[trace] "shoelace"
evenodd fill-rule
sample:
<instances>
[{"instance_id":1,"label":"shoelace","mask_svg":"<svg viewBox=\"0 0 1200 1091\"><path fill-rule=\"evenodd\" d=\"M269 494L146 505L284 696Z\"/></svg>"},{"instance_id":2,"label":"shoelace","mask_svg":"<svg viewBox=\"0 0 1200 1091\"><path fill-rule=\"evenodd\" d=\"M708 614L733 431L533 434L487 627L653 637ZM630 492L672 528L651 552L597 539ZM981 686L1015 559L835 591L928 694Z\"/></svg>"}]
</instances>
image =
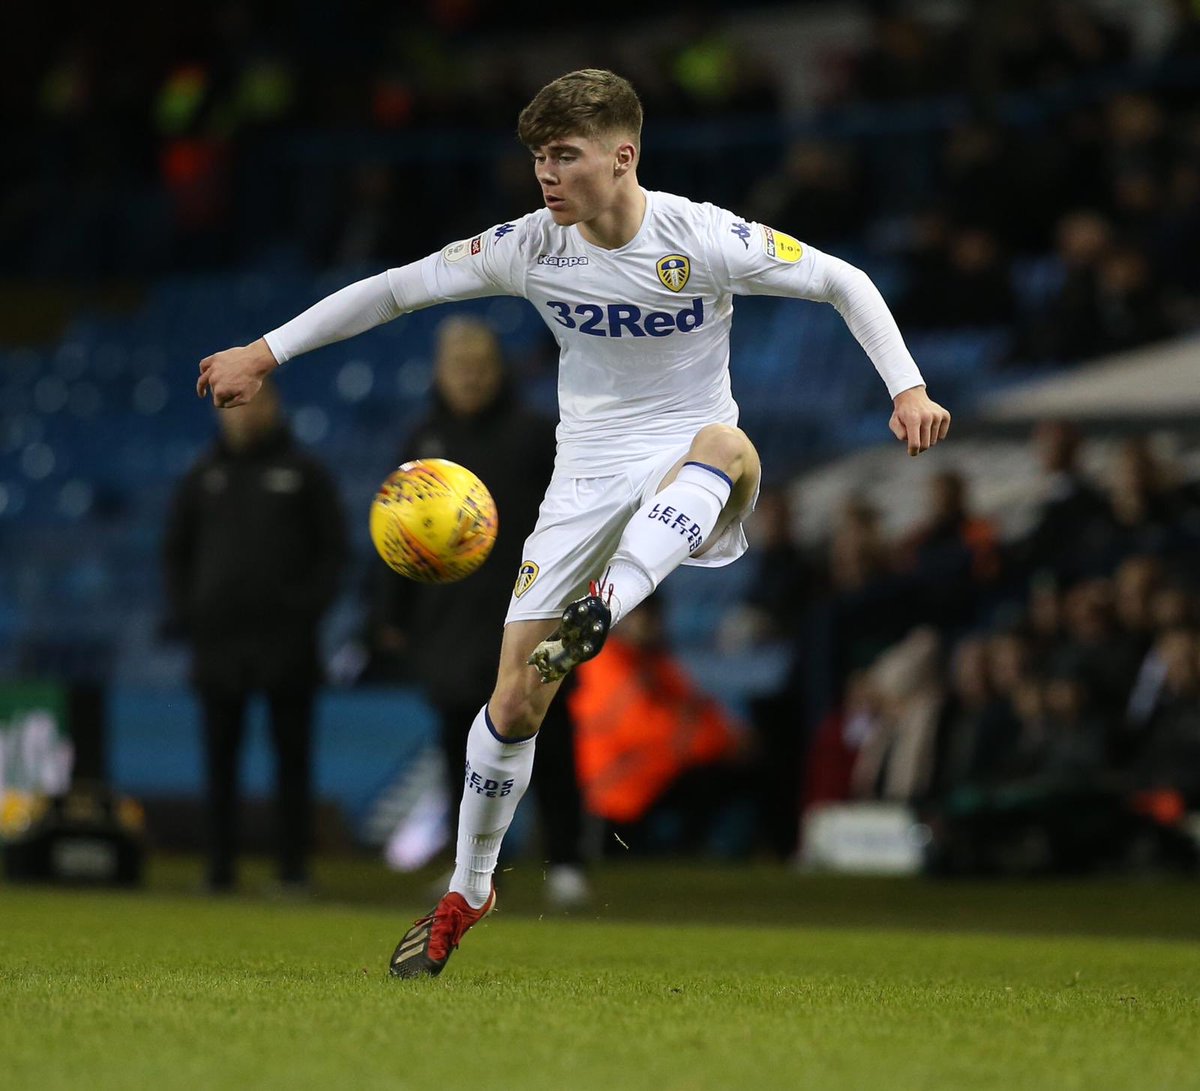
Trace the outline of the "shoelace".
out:
<instances>
[{"instance_id":1,"label":"shoelace","mask_svg":"<svg viewBox=\"0 0 1200 1091\"><path fill-rule=\"evenodd\" d=\"M454 904L443 908L439 906L434 912L415 921L413 925L431 924L428 956L438 962L451 950L456 949L468 927L463 910ZM435 943L445 948L435 952Z\"/></svg>"},{"instance_id":2,"label":"shoelace","mask_svg":"<svg viewBox=\"0 0 1200 1091\"><path fill-rule=\"evenodd\" d=\"M603 601L606 605L610 605L613 592L613 586L611 582L607 582L611 571L611 565L599 580L593 580L589 581L589 594L594 597Z\"/></svg>"}]
</instances>

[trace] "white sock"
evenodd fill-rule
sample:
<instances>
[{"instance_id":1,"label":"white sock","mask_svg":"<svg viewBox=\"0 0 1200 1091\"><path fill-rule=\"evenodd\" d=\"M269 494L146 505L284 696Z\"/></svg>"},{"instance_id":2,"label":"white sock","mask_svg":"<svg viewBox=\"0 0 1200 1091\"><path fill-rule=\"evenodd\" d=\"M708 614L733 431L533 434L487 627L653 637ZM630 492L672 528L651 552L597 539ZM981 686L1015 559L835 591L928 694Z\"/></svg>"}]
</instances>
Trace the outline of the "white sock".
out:
<instances>
[{"instance_id":1,"label":"white sock","mask_svg":"<svg viewBox=\"0 0 1200 1091\"><path fill-rule=\"evenodd\" d=\"M651 594L662 580L686 558L701 548L714 528L731 492L732 482L722 471L698 462L686 462L675 479L638 510L625 527L606 576L613 590L610 603L614 624Z\"/></svg>"},{"instance_id":2,"label":"white sock","mask_svg":"<svg viewBox=\"0 0 1200 1091\"><path fill-rule=\"evenodd\" d=\"M473 908L481 908L488 899L503 837L511 824L518 804L529 785L533 766L536 735L514 742L502 739L495 731L485 705L473 721L467 740L464 788L460 806L455 869L448 889L462 895Z\"/></svg>"}]
</instances>

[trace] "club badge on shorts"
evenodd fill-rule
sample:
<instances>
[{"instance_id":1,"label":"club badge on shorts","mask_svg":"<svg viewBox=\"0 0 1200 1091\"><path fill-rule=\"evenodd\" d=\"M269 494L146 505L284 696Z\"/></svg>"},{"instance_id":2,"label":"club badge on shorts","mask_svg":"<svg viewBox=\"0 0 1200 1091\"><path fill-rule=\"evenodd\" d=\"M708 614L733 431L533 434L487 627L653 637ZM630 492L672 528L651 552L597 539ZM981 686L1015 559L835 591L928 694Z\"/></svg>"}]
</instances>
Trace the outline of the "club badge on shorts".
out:
<instances>
[{"instance_id":1,"label":"club badge on shorts","mask_svg":"<svg viewBox=\"0 0 1200 1091\"><path fill-rule=\"evenodd\" d=\"M520 566L514 588L514 597L519 598L532 587L538 576L540 570L538 565L531 561L524 561Z\"/></svg>"},{"instance_id":2,"label":"club badge on shorts","mask_svg":"<svg viewBox=\"0 0 1200 1091\"><path fill-rule=\"evenodd\" d=\"M659 259L656 265L657 274L663 285L673 292L679 293L686 284L690 276L690 262L687 257L679 254L669 254Z\"/></svg>"}]
</instances>

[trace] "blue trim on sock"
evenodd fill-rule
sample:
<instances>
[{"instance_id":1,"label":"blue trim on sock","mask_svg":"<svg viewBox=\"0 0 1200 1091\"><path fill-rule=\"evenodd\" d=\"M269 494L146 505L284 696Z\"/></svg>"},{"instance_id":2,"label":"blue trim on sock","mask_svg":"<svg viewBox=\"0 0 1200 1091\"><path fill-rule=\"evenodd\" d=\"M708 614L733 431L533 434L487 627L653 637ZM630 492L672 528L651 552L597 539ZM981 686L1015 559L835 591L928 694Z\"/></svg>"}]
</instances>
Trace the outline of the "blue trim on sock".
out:
<instances>
[{"instance_id":1,"label":"blue trim on sock","mask_svg":"<svg viewBox=\"0 0 1200 1091\"><path fill-rule=\"evenodd\" d=\"M537 736L537 731L528 736L513 739L500 735L492 722L487 704L483 708L485 719L485 723L489 731L497 741L503 744L515 744L529 741Z\"/></svg>"},{"instance_id":2,"label":"blue trim on sock","mask_svg":"<svg viewBox=\"0 0 1200 1091\"><path fill-rule=\"evenodd\" d=\"M734 483L730 477L718 468L698 461L686 461L683 466L694 466L708 471L722 479L729 487L732 490Z\"/></svg>"}]
</instances>

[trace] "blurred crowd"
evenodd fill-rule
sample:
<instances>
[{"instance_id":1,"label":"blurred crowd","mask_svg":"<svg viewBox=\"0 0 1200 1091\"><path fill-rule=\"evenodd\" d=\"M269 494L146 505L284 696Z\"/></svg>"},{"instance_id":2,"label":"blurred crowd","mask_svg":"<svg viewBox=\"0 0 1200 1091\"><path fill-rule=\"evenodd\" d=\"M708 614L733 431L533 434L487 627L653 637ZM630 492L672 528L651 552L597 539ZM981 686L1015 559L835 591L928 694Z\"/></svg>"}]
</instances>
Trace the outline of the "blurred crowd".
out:
<instances>
[{"instance_id":1,"label":"blurred crowd","mask_svg":"<svg viewBox=\"0 0 1200 1091\"><path fill-rule=\"evenodd\" d=\"M1195 322L1200 311L1200 273L1192 257L1200 240L1200 115L1195 105L1200 16L1188 0L1175 0L1173 29L1148 56L1130 27L1078 0L966 6L947 22L924 21L901 3L864 4L857 47L825 50L802 117L781 72L753 49L726 5L711 3L651 18L631 5L610 5L575 45L576 62L613 66L635 80L647 109L647 184L711 200L898 272L897 310L911 327L1007 326L1017 359L1062 361L1147 342ZM274 246L293 245L317 265L402 262L536 205L527 160L512 138L516 114L549 71L527 63L532 33L554 33L525 5L492 6L470 0L390 6L368 0L341 9L302 4L285 16L270 4L231 2L145 19L136 31L93 10L62 34L46 14L21 12L28 50L0 73L15 155L0 192L0 265L6 275L52 278L132 277L250 262ZM734 169L707 124L724 122L752 154Z\"/></svg>"},{"instance_id":2,"label":"blurred crowd","mask_svg":"<svg viewBox=\"0 0 1200 1091\"><path fill-rule=\"evenodd\" d=\"M1081 436L1068 423L1039 424L1033 437L1043 472L1044 501L1028 533L1006 542L992 523L972 513L968 482L952 470L932 477L926 513L900 541L883 534L879 513L858 497L844 503L823 555L810 556L789 538L784 497L771 496L758 578L733 639L741 644L779 638L794 643L794 668L784 690L756 703L754 723L766 746L793 747L798 722L806 742L792 760L804 770L800 809L847 798L898 801L923 809L938 832L947 867L983 869L1054 867L1126 862L1122 854L1145 850L1147 836L1170 859L1172 833L1183 815L1200 807L1200 489L1141 435L1116 444L1104 481L1094 481L1081 469ZM788 848L788 817L785 813L777 845Z\"/></svg>"},{"instance_id":3,"label":"blurred crowd","mask_svg":"<svg viewBox=\"0 0 1200 1091\"><path fill-rule=\"evenodd\" d=\"M0 183L0 277L48 285L151 280L170 274L238 270L279 255L320 268L396 265L537 206L528 157L513 138L517 113L545 79L582 64L610 66L633 79L646 104L645 184L720 203L861 263L884 285L905 330L1001 330L1012 362L1055 364L1140 345L1200 325L1200 5L1190 0L1159 0L1169 24L1150 49L1115 5L1053 0L941 6L936 22L905 3L862 3L856 32L805 56L805 92L743 33L728 4L695 3L681 16L614 0L593 16L572 12L572 38L531 6L467 0L276 4L232 1L142 14L136 29L97 7L62 13L27 5L9 14L10 40L26 44L0 68L9 167ZM723 791L752 796L763 848L790 857L806 810L827 800L885 799L921 809L947 871L1083 866L1097 853L1174 852L1167 830L1200 805L1200 490L1143 437L1123 442L1102 482L1083 472L1080 435L1056 422L1036 432L1047 497L1033 528L1014 542L972 510L971 481L951 471L935 475L921 524L897 541L865 498L848 497L824 549L814 553L796 543L786 492L766 490L759 506L755 578L744 607L725 627L729 647L787 646L792 664L782 687L753 701L743 733L679 680L653 613L638 625L661 670L618 679L655 716L654 697L673 692L696 752L724 761ZM479 422L457 432L451 414L430 421L455 441L478 434ZM821 5L756 3L777 18ZM618 806L609 817L627 828L636 816ZM21 304L0 301L0 321Z\"/></svg>"}]
</instances>

